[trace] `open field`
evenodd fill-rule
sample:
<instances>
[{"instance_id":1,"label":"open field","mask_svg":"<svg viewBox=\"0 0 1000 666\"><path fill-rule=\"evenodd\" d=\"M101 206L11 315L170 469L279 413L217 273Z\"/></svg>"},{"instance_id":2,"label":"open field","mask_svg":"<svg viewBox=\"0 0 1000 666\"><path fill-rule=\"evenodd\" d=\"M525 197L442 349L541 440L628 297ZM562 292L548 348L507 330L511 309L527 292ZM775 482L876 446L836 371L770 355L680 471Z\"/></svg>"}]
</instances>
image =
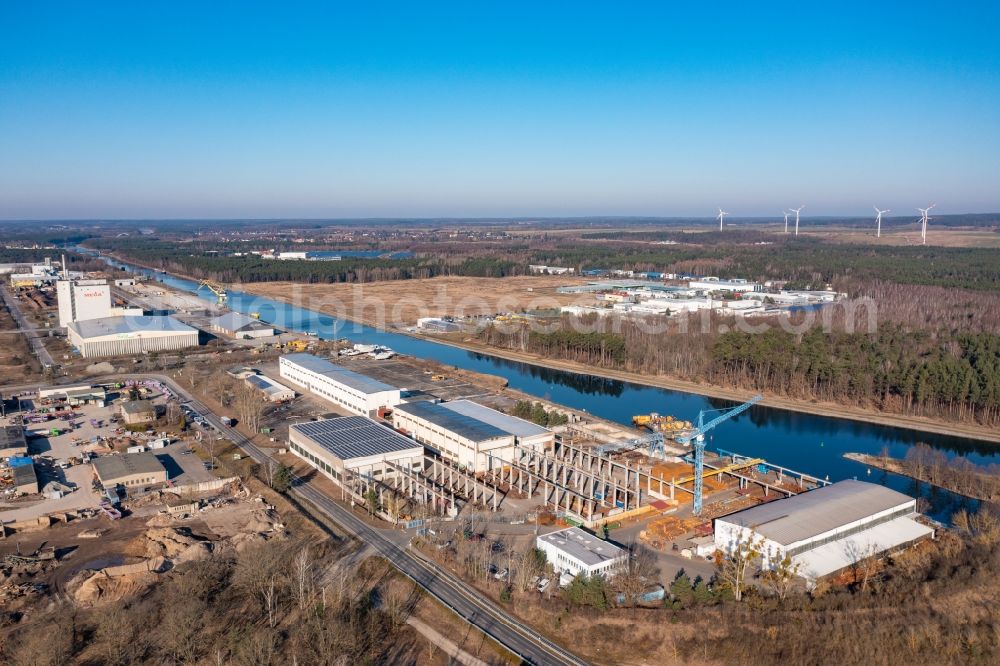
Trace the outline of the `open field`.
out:
<instances>
[{"instance_id":1,"label":"open field","mask_svg":"<svg viewBox=\"0 0 1000 666\"><path fill-rule=\"evenodd\" d=\"M360 284L298 284L283 282L245 284L240 287L249 292L286 301L353 320L382 325L414 325L419 317L481 315L554 307L593 300L586 295L556 293L556 288L564 285L586 283L584 279L571 276L520 276L504 278L488 278L450 276L402 281L385 281Z\"/></svg>"}]
</instances>

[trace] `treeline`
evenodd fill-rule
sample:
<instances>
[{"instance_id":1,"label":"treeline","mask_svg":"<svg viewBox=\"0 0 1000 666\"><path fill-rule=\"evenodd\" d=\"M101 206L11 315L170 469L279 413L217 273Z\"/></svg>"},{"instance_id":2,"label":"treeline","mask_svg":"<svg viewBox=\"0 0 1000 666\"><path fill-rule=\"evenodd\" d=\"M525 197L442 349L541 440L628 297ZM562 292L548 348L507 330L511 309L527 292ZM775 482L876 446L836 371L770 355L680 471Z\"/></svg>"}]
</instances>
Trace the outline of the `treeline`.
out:
<instances>
[{"instance_id":1,"label":"treeline","mask_svg":"<svg viewBox=\"0 0 1000 666\"><path fill-rule=\"evenodd\" d=\"M897 459L881 456L884 462L891 463L903 474L964 495L969 497L1000 500L1000 465L978 466L972 463L964 456L950 458L942 451L935 449L924 443L918 443L908 449L904 459Z\"/></svg>"},{"instance_id":2,"label":"treeline","mask_svg":"<svg viewBox=\"0 0 1000 666\"><path fill-rule=\"evenodd\" d=\"M377 586L387 571L372 571L369 565L353 572L347 584L330 584L322 578L326 565L317 546L273 540L176 566L143 596L123 602L112 602L89 610L62 605L25 619L0 648L0 662L14 666L54 666L66 664L204 664L211 663L257 666L284 664L314 665L380 663L415 663L421 647L404 619L415 601L390 597Z\"/></svg>"},{"instance_id":3,"label":"treeline","mask_svg":"<svg viewBox=\"0 0 1000 666\"><path fill-rule=\"evenodd\" d=\"M395 259L346 257L336 261L287 261L263 259L256 256L220 256L212 254L192 253L191 248L178 247L175 243L151 241L140 242L128 239L112 242L107 239L103 243L92 242L91 245L115 253L144 265L201 279L206 278L228 283L283 281L302 283L362 283L386 280L401 280L452 275L480 277L502 277L524 274L527 270L526 265L504 258L490 257L420 257Z\"/></svg>"},{"instance_id":4,"label":"treeline","mask_svg":"<svg viewBox=\"0 0 1000 666\"><path fill-rule=\"evenodd\" d=\"M643 323L627 319L587 320L588 332L574 331L575 322L565 317L553 332L533 332L526 326L492 325L478 333L483 342L503 348L643 374L661 374L692 381L703 381L799 399L816 399L896 413L935 416L990 425L1000 423L1000 335L993 333L958 333L910 331L895 323L881 323L876 333L825 332L818 324L802 333L793 333L774 326L759 334L735 330L719 334L721 319L705 333L680 331L676 325L661 332L651 332Z\"/></svg>"}]
</instances>

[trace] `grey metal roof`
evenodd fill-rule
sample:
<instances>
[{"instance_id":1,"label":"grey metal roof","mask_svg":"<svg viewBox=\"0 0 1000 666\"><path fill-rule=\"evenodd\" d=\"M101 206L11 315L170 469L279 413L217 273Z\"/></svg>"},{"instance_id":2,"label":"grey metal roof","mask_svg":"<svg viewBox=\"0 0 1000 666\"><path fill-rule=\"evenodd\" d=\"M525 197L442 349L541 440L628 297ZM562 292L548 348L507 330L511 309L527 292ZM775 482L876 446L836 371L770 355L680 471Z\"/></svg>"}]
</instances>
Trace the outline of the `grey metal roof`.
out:
<instances>
[{"instance_id":1,"label":"grey metal roof","mask_svg":"<svg viewBox=\"0 0 1000 666\"><path fill-rule=\"evenodd\" d=\"M104 482L110 482L123 477L143 473L162 473L166 471L155 455L149 452L143 452L99 457L92 462L98 477Z\"/></svg>"},{"instance_id":2,"label":"grey metal roof","mask_svg":"<svg viewBox=\"0 0 1000 666\"><path fill-rule=\"evenodd\" d=\"M510 436L508 432L474 417L454 411L441 404L423 401L398 405L394 409L423 419L473 442L478 442Z\"/></svg>"},{"instance_id":3,"label":"grey metal roof","mask_svg":"<svg viewBox=\"0 0 1000 666\"><path fill-rule=\"evenodd\" d=\"M496 427L510 434L520 437L526 437L550 433L548 429L526 420L506 414L469 400L463 399L441 403L442 406L455 412L469 416Z\"/></svg>"},{"instance_id":4,"label":"grey metal roof","mask_svg":"<svg viewBox=\"0 0 1000 666\"><path fill-rule=\"evenodd\" d=\"M151 333L164 333L173 332L196 333L195 329L169 316L150 315L146 316L118 316L72 322L67 325L83 338L92 338L113 335L144 332Z\"/></svg>"},{"instance_id":5,"label":"grey metal roof","mask_svg":"<svg viewBox=\"0 0 1000 666\"><path fill-rule=\"evenodd\" d=\"M26 437L23 428L19 426L4 426L0 428L0 449L26 447Z\"/></svg>"},{"instance_id":6,"label":"grey metal roof","mask_svg":"<svg viewBox=\"0 0 1000 666\"><path fill-rule=\"evenodd\" d=\"M238 312L229 312L214 319L210 322L212 326L219 328L226 331L235 332L250 330L273 330L273 327L253 318Z\"/></svg>"},{"instance_id":7,"label":"grey metal roof","mask_svg":"<svg viewBox=\"0 0 1000 666\"><path fill-rule=\"evenodd\" d=\"M282 358L297 365L306 370L323 375L337 382L366 394L370 394L398 390L398 388L362 374L353 371L333 363L327 359L306 353L285 354Z\"/></svg>"},{"instance_id":8,"label":"grey metal roof","mask_svg":"<svg viewBox=\"0 0 1000 666\"><path fill-rule=\"evenodd\" d=\"M336 459L343 460L378 455L417 448L422 448L420 444L364 416L348 416L320 421L292 424L290 428L332 454Z\"/></svg>"},{"instance_id":9,"label":"grey metal roof","mask_svg":"<svg viewBox=\"0 0 1000 666\"><path fill-rule=\"evenodd\" d=\"M22 486L31 483L37 484L38 480L37 473L33 464L27 465L20 465L12 468L12 474L15 487L16 486Z\"/></svg>"},{"instance_id":10,"label":"grey metal roof","mask_svg":"<svg viewBox=\"0 0 1000 666\"><path fill-rule=\"evenodd\" d=\"M846 480L784 499L770 502L717 519L754 530L757 534L783 545L788 545L820 535L879 512L898 507L914 501L911 497L880 485L854 480Z\"/></svg>"},{"instance_id":11,"label":"grey metal roof","mask_svg":"<svg viewBox=\"0 0 1000 666\"><path fill-rule=\"evenodd\" d=\"M539 540L552 544L569 555L579 560L589 567L597 565L622 556L625 552L622 548L594 536L577 527L572 527L544 535L538 537Z\"/></svg>"},{"instance_id":12,"label":"grey metal roof","mask_svg":"<svg viewBox=\"0 0 1000 666\"><path fill-rule=\"evenodd\" d=\"M133 400L131 401L122 403L121 408L125 413L132 414L155 412L155 405L151 402L147 400Z\"/></svg>"},{"instance_id":13,"label":"grey metal roof","mask_svg":"<svg viewBox=\"0 0 1000 666\"><path fill-rule=\"evenodd\" d=\"M269 394L290 391L291 389L263 375L252 374L246 377L246 381L258 389Z\"/></svg>"}]
</instances>

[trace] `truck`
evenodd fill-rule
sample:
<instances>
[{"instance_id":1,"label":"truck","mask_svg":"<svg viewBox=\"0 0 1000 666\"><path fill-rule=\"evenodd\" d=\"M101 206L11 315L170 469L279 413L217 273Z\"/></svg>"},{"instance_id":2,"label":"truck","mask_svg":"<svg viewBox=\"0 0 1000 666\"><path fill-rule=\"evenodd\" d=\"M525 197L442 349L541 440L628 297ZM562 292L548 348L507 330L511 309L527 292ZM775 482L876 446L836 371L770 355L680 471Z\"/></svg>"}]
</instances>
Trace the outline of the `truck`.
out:
<instances>
[{"instance_id":1,"label":"truck","mask_svg":"<svg viewBox=\"0 0 1000 666\"><path fill-rule=\"evenodd\" d=\"M224 426L230 427L234 425L235 421L233 418L227 416L223 416L222 418L221 416L221 421Z\"/></svg>"}]
</instances>

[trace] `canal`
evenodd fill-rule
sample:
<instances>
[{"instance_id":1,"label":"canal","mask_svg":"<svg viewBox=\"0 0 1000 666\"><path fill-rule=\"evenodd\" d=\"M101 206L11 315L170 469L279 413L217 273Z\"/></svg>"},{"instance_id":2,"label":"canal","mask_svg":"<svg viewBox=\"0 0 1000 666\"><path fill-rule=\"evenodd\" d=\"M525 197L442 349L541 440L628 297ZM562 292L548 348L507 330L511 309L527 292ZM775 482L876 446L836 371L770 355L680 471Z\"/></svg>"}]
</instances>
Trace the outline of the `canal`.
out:
<instances>
[{"instance_id":1,"label":"canal","mask_svg":"<svg viewBox=\"0 0 1000 666\"><path fill-rule=\"evenodd\" d=\"M721 449L764 458L774 463L836 481L851 478L876 482L928 501L928 514L944 522L958 508L974 508L977 502L908 478L877 470L841 457L847 451L878 454L885 448L894 457L903 457L911 446L921 441L952 456L961 455L978 464L1000 463L1000 447L983 441L758 406L717 427L709 437L708 450ZM315 334L322 339L346 337L355 342L385 345L399 352L478 372L504 376L512 388L626 425L634 414L657 412L695 421L699 410L732 406L733 402L700 395L540 367L490 356L330 317L321 313L236 290L229 290L229 307L242 313L259 312L261 319L283 329ZM130 272L143 274L179 290L198 294L197 282L103 257L106 262ZM83 247L76 250L96 254Z\"/></svg>"}]
</instances>

